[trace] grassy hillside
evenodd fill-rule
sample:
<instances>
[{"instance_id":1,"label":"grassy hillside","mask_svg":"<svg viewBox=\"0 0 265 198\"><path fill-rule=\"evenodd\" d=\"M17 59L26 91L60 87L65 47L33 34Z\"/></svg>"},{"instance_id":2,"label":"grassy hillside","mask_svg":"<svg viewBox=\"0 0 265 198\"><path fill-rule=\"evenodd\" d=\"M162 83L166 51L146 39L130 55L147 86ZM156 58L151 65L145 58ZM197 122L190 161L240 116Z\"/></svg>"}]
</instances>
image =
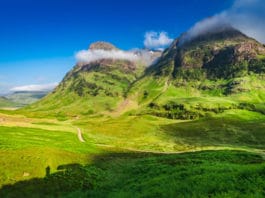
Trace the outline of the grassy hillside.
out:
<instances>
[{"instance_id":1,"label":"grassy hillside","mask_svg":"<svg viewBox=\"0 0 265 198\"><path fill-rule=\"evenodd\" d=\"M26 112L39 112L40 115L60 117L63 119L67 117L84 116L88 116L92 114L100 114L105 112L103 111L114 111L118 104L123 101L130 86L142 73L145 67L139 63L133 63L128 61L108 60L103 60L99 62L82 66L78 65L68 73L62 82L53 93L50 94L42 100L26 108Z\"/></svg>"},{"instance_id":2,"label":"grassy hillside","mask_svg":"<svg viewBox=\"0 0 265 198\"><path fill-rule=\"evenodd\" d=\"M28 118L24 116L1 114L0 140L0 155L6 156L0 159L1 185L12 184L1 189L0 193L13 197L22 192L27 196L31 194L35 197L45 192L49 196L64 195L66 186L70 185L67 192L70 196L101 195L106 193L110 196L129 195L139 192L153 197L155 192L165 195L190 194L195 193L202 194L212 193L212 195L236 195L246 191L248 195L255 195L253 188L258 193L262 191L258 186L262 184L255 180L252 188L247 181L257 178L262 179L264 140L264 116L260 113L243 110L230 110L211 118L196 120L184 121L168 119L151 116L124 116L115 118L97 117L88 119L84 117L77 120L59 121L55 119L39 118ZM198 171L203 171L197 179L204 182L194 190L188 190L189 185L196 181L194 177ZM85 143L80 142L77 137L77 126L82 130ZM195 152L201 150L213 150L205 153ZM190 154L177 154L190 151L194 151ZM175 182L167 183L172 176ZM209 178L219 178L211 183ZM229 185L224 182L231 178ZM186 175L184 183L182 174ZM45 174L48 166L49 174ZM217 151L224 148L226 151ZM247 174L246 178L240 176ZM126 185L120 185L126 181ZM230 174L234 175L232 180ZM256 154L247 154L251 152ZM183 188L179 187L180 183Z\"/></svg>"},{"instance_id":3,"label":"grassy hillside","mask_svg":"<svg viewBox=\"0 0 265 198\"><path fill-rule=\"evenodd\" d=\"M145 75L132 85L128 95L136 100L140 108L136 109L134 113L139 115L148 114L173 119L192 120L207 117L211 117L229 110L246 110L254 112L264 113L264 93L265 89L264 78L264 71L265 63L264 59L265 49L263 45L232 28L227 30L207 35L203 35L181 45L181 37L175 40L172 44L162 55L158 63L146 70Z\"/></svg>"},{"instance_id":4,"label":"grassy hillside","mask_svg":"<svg viewBox=\"0 0 265 198\"><path fill-rule=\"evenodd\" d=\"M0 108L12 108L17 106L18 105L14 102L13 102L10 100L4 97L0 97Z\"/></svg>"},{"instance_id":5,"label":"grassy hillside","mask_svg":"<svg viewBox=\"0 0 265 198\"><path fill-rule=\"evenodd\" d=\"M97 116L91 117L82 116L78 119L68 119L64 121L48 118L29 118L25 116L11 115L15 112L2 111L1 117L0 138L0 162L1 186L0 197L16 197L22 195L26 197L85 197L89 196L106 197L148 197L159 196L166 197L185 196L203 197L207 196L218 197L230 197L243 196L248 197L263 196L264 176L264 121L265 117L261 113L252 111L230 109L222 113L214 114L210 117L196 120L181 120L169 119L148 115L136 115L132 112L118 117ZM79 142L77 135L77 126L81 129L85 142Z\"/></svg>"},{"instance_id":6,"label":"grassy hillside","mask_svg":"<svg viewBox=\"0 0 265 198\"><path fill-rule=\"evenodd\" d=\"M167 77L146 76L142 78L133 85L129 92L129 98L133 99L138 102L138 107L134 111L130 111L129 114L134 115L152 115L171 119L192 120L203 118L210 118L223 113L231 111L245 110L251 112L256 112L264 115L265 110L264 101L265 97L264 93L265 89L264 78L264 74L249 74L242 77L227 79L208 80L210 79L199 80L193 79L187 80L179 78Z\"/></svg>"},{"instance_id":7,"label":"grassy hillside","mask_svg":"<svg viewBox=\"0 0 265 198\"><path fill-rule=\"evenodd\" d=\"M264 115L243 110L237 112L233 111L224 113L210 120L186 121L171 120L149 116L125 116L117 118L95 118L72 121L59 121L52 119L27 118L23 116L1 114L2 119L0 130L0 162L0 171L2 176L0 181L3 186L0 191L1 197L16 197L22 194L27 197L76 196L107 196L112 197L129 196L195 196L202 197L210 195L215 197L244 195L249 196L262 196L263 191L264 147ZM81 127L85 143L80 142L77 137L76 127ZM177 154L179 151L194 151L190 153ZM204 149L213 151L199 152Z\"/></svg>"}]
</instances>

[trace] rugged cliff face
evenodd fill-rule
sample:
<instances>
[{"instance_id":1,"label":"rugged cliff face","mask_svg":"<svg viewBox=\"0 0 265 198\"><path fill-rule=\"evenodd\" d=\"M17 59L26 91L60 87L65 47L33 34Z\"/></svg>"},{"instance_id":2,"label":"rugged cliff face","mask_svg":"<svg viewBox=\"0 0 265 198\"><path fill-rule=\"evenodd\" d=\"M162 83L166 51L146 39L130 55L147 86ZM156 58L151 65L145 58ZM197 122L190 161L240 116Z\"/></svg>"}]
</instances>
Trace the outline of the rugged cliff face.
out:
<instances>
[{"instance_id":1,"label":"rugged cliff face","mask_svg":"<svg viewBox=\"0 0 265 198\"><path fill-rule=\"evenodd\" d=\"M168 50L165 51L161 59L154 69L153 72L159 75L166 72L166 75L171 74L175 77L179 75L183 70L192 69L198 70L199 69L206 73L209 78L229 78L242 75L247 71L256 72L258 71L257 65L260 65L264 64L265 52L265 47L253 39L248 37L232 27L229 27L216 32L206 33L191 39L184 42L182 41L185 37L185 34L175 40ZM262 69L261 65L260 69Z\"/></svg>"}]
</instances>

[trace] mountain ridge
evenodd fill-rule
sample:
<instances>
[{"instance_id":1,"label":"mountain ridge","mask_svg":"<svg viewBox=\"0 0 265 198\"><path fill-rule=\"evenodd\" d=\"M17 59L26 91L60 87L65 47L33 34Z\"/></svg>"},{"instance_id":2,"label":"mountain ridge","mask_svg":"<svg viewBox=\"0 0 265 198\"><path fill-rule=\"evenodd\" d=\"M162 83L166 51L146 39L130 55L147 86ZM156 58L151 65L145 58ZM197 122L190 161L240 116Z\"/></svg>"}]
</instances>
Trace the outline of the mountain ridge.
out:
<instances>
[{"instance_id":1,"label":"mountain ridge","mask_svg":"<svg viewBox=\"0 0 265 198\"><path fill-rule=\"evenodd\" d=\"M209 33L198 36L189 41L187 41L183 44L179 45L182 36L176 39L168 49L164 52L160 61L154 69L159 76L162 70L168 70L163 66L171 65L172 69L170 70L175 77L178 69L192 68L212 69L212 67L236 64L240 64L245 61L250 62L256 60L260 62L260 57L265 57L265 46L253 39L248 37L239 31L233 28L229 28L228 30L215 33ZM226 78L234 74L225 75L227 74L221 74L221 75L214 73L216 71L212 71L207 73L214 77L222 77Z\"/></svg>"},{"instance_id":2,"label":"mountain ridge","mask_svg":"<svg viewBox=\"0 0 265 198\"><path fill-rule=\"evenodd\" d=\"M262 100L263 94L258 91L255 84L250 83L250 88L243 84L251 79L255 79L256 84L263 89L262 75L265 70L265 49L263 45L234 29L229 29L229 32L223 31L212 34L210 39L206 35L201 35L190 42L182 45L178 45L180 38L175 39L169 48L164 51L156 63L148 67L138 62L126 60L112 59L102 59L87 63L78 64L65 76L63 80L56 89L42 100L26 108L38 112L52 112L53 115L63 115L64 117L81 115L86 116L99 115L106 116L113 112L127 112L120 109L130 109L131 114L150 114L158 116L180 119L195 119L199 117L204 117L207 113L223 111L230 108L247 108L254 97L250 95L248 100L232 99L237 95L248 93L252 88L260 95L258 101ZM207 110L200 101L205 100L205 96L218 98L219 102L212 104L213 108ZM105 48L112 51L114 45L107 43L97 42L92 45L94 49ZM192 103L186 101L200 96L198 102ZM229 105L223 102L228 100ZM230 97L230 99L225 99L222 97Z\"/></svg>"},{"instance_id":3,"label":"mountain ridge","mask_svg":"<svg viewBox=\"0 0 265 198\"><path fill-rule=\"evenodd\" d=\"M114 50L118 50L118 48L112 44L108 42L102 41L96 41L98 42L91 43L88 49L93 50L107 50L105 51Z\"/></svg>"}]
</instances>

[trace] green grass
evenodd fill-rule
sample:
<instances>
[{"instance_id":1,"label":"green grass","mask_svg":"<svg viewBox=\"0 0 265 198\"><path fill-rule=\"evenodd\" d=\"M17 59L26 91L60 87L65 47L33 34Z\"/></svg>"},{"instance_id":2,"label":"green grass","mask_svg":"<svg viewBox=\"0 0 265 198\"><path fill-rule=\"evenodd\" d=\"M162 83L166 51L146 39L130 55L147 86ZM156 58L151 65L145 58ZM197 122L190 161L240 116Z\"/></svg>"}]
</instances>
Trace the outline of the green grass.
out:
<instances>
[{"instance_id":1,"label":"green grass","mask_svg":"<svg viewBox=\"0 0 265 198\"><path fill-rule=\"evenodd\" d=\"M253 111L231 109L204 119L184 121L161 118L149 115L124 115L116 118L108 117L82 117L65 121L59 121L55 119L41 118L27 118L21 115L1 114L4 119L2 123L8 126L0 126L0 187L0 197L16 197L20 196L27 197L177 197L260 197L264 196L265 162L263 158L264 143L264 115ZM77 138L76 129L77 125L82 130L85 143L81 143ZM193 102L202 101L203 98L189 99ZM212 150L208 151L185 153L176 153L180 152L199 151L202 150Z\"/></svg>"},{"instance_id":2,"label":"green grass","mask_svg":"<svg viewBox=\"0 0 265 198\"><path fill-rule=\"evenodd\" d=\"M46 173L42 170L48 166L50 166L52 171L56 171L57 166L63 163L86 163L91 159L92 155L101 151L91 144L90 144L88 138L86 143L80 143L77 137L76 133L69 132L45 130L37 128L21 127L6 127L0 126L0 173L1 177L0 181L0 185L11 183L35 177L43 177ZM24 173L30 174L25 176L23 176Z\"/></svg>"},{"instance_id":3,"label":"green grass","mask_svg":"<svg viewBox=\"0 0 265 198\"><path fill-rule=\"evenodd\" d=\"M259 57L257 58L264 60L265 59L265 55L261 54L256 56Z\"/></svg>"},{"instance_id":4,"label":"green grass","mask_svg":"<svg viewBox=\"0 0 265 198\"><path fill-rule=\"evenodd\" d=\"M60 164L71 163L78 163L83 164L88 163L91 158L91 155L73 152L53 147L46 146L44 147L36 147L36 146L11 150L13 149L0 149L0 156L1 157L0 164L0 186L7 184L13 184L20 181L27 180L34 178L43 178L45 175L45 168L49 166L51 168L51 172L56 172L57 168Z\"/></svg>"},{"instance_id":5,"label":"green grass","mask_svg":"<svg viewBox=\"0 0 265 198\"><path fill-rule=\"evenodd\" d=\"M89 143L85 143L81 144L77 138L76 133L59 131L46 130L42 129L25 127L6 127L0 126L0 150L8 150L29 148L43 148L47 147L52 148L57 148L63 150L74 152L84 153L88 153L95 150Z\"/></svg>"},{"instance_id":6,"label":"green grass","mask_svg":"<svg viewBox=\"0 0 265 198\"><path fill-rule=\"evenodd\" d=\"M175 139L176 143L184 143L192 145L196 147L211 146L227 146L244 147L260 149L265 149L265 138L264 140L265 132L265 127L264 123L265 119L265 116L258 113L245 111L241 110L236 111L232 110L216 117L203 119L175 124L171 124L162 126L164 131Z\"/></svg>"},{"instance_id":7,"label":"green grass","mask_svg":"<svg viewBox=\"0 0 265 198\"><path fill-rule=\"evenodd\" d=\"M94 158L92 162L86 165L76 164L64 164L58 167L58 172L51 174L47 173L44 179L37 178L5 186L0 191L0 197L16 197L20 196L27 197L264 197L265 173L265 161L261 156L251 153L235 151L208 151L205 152L163 155L164 154L110 153L103 154Z\"/></svg>"},{"instance_id":8,"label":"green grass","mask_svg":"<svg viewBox=\"0 0 265 198\"><path fill-rule=\"evenodd\" d=\"M157 79L153 78L150 81L150 77L145 77L138 82L141 82L141 86L137 84L132 89L131 95L136 94L138 95L138 103L140 104L140 108L131 113L138 115L149 114L162 117L178 119L195 119L205 117L214 116L227 110L237 110L244 109L257 112L264 114L265 86L264 81L264 77L261 75L250 74L243 77L228 79L209 80L205 79L199 81L195 80L167 79L162 77ZM184 107L182 110L176 109L167 109L164 107L172 104L182 105ZM139 86L139 90L145 90L145 86L147 86L148 93L145 98L143 92L132 92ZM148 84L154 81L159 84L152 83L153 87Z\"/></svg>"},{"instance_id":9,"label":"green grass","mask_svg":"<svg viewBox=\"0 0 265 198\"><path fill-rule=\"evenodd\" d=\"M123 116L123 117L103 119L99 119L97 118L93 119L76 121L75 124L81 127L87 137L95 144L107 145L111 145L118 148L155 151L172 151L180 149L185 149L185 145L177 145L170 141L170 140L159 128L160 124L167 124L179 122L179 121L170 120L148 116Z\"/></svg>"},{"instance_id":10,"label":"green grass","mask_svg":"<svg viewBox=\"0 0 265 198\"><path fill-rule=\"evenodd\" d=\"M5 121L1 122L8 126L0 126L0 169L1 178L0 185L12 184L33 178L43 178L45 175L45 168L49 166L52 173L57 174L57 166L64 164L81 164L81 167L93 165L93 160L107 152L122 150L125 153L130 151L139 152L140 157L142 152L157 152L157 153L164 152L168 153L198 150L234 149L245 150L261 153L264 148L264 116L258 113L243 110L237 111L231 110L212 118L193 121L185 121L173 120L151 116L130 116L126 115L116 118L97 117L88 119L84 118L70 121L57 121L54 119L33 119L22 116L1 114ZM76 132L76 126L80 127L86 142L82 143L78 140ZM115 155L115 161L121 160L120 165L128 161L123 159L128 154L123 154L121 159ZM139 181L149 181L150 179L139 178ZM161 157L170 155L160 153ZM178 154L172 155L178 158ZM114 171L111 167L110 171Z\"/></svg>"}]
</instances>

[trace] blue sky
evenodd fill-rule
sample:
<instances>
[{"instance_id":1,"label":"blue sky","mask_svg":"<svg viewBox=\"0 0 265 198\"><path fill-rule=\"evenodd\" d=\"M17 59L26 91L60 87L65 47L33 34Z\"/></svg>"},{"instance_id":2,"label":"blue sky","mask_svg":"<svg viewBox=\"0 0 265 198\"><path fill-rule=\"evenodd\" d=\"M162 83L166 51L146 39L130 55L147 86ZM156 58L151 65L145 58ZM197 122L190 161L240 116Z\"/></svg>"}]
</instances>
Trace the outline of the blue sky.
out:
<instances>
[{"instance_id":1,"label":"blue sky","mask_svg":"<svg viewBox=\"0 0 265 198\"><path fill-rule=\"evenodd\" d=\"M108 41L123 49L140 48L144 46L143 42L145 33L151 31L160 32L165 31L170 38L176 38L183 32L187 31L193 24L202 19L219 13L232 7L235 1L231 0L148 0L98 0L96 1L79 0L0 0L0 24L1 28L0 35L0 93L8 92L13 87L34 84L47 84L61 81L66 72L72 68L75 63L74 54L80 50L88 48L89 44L99 40ZM244 2L257 0L237 0Z\"/></svg>"}]
</instances>

